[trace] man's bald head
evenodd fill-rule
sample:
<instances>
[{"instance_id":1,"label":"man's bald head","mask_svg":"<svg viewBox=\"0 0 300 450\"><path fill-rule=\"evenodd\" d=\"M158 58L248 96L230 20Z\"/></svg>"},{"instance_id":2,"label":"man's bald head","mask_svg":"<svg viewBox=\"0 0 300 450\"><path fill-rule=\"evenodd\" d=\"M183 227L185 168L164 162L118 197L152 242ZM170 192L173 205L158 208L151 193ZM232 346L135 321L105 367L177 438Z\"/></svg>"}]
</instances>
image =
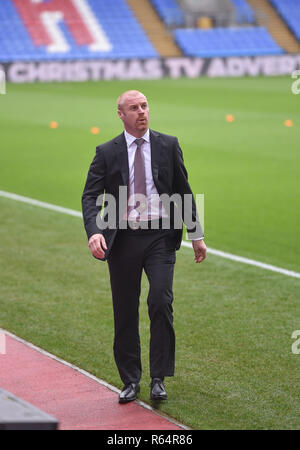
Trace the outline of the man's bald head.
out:
<instances>
[{"instance_id":1,"label":"man's bald head","mask_svg":"<svg viewBox=\"0 0 300 450\"><path fill-rule=\"evenodd\" d=\"M126 91L119 96L117 100L117 104L118 110L122 110L124 105L124 104L133 99L139 98L143 97L147 102L147 100L144 94L139 91L135 90L129 90L127 91Z\"/></svg>"},{"instance_id":2,"label":"man's bald head","mask_svg":"<svg viewBox=\"0 0 300 450\"><path fill-rule=\"evenodd\" d=\"M149 111L148 104L146 96L142 93L136 90L128 90L120 95L117 101L117 111L120 118L123 121L126 131L136 137L142 137L148 129L149 115Z\"/></svg>"}]
</instances>

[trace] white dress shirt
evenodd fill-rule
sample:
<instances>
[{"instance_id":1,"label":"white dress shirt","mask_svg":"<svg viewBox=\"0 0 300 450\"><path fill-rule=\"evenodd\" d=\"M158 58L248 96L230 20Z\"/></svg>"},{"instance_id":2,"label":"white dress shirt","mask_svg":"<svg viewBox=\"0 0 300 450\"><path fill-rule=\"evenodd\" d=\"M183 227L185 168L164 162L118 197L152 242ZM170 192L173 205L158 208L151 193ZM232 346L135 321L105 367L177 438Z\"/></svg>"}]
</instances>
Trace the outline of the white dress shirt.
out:
<instances>
[{"instance_id":1,"label":"white dress shirt","mask_svg":"<svg viewBox=\"0 0 300 450\"><path fill-rule=\"evenodd\" d=\"M148 204L148 210L140 214L140 220L145 220L147 221L162 218L168 218L167 214L161 202L159 202L159 194L155 186L152 174L151 157L151 152L149 128L142 137L145 141L142 146L142 150L145 164L146 188L146 192ZM136 138L124 130L125 139L127 144L128 154L129 176L129 188L128 197L133 196L134 192L134 161L137 145L135 142ZM134 221L139 216L139 212L131 208L128 219ZM192 239L195 240L202 240L203 238L198 239Z\"/></svg>"},{"instance_id":2,"label":"white dress shirt","mask_svg":"<svg viewBox=\"0 0 300 450\"><path fill-rule=\"evenodd\" d=\"M149 128L142 137L145 141L142 146L141 151L142 149L145 165L146 187L146 192L148 204L148 211L141 213L141 220L152 220L167 216L162 205L158 200L159 194L155 186L152 174L151 157L151 152L149 130ZM128 151L129 179L129 190L128 197L132 196L134 193L134 160L137 147L135 141L137 138L131 135L125 129L124 133ZM133 209L130 213L130 220L134 220L140 214Z\"/></svg>"}]
</instances>

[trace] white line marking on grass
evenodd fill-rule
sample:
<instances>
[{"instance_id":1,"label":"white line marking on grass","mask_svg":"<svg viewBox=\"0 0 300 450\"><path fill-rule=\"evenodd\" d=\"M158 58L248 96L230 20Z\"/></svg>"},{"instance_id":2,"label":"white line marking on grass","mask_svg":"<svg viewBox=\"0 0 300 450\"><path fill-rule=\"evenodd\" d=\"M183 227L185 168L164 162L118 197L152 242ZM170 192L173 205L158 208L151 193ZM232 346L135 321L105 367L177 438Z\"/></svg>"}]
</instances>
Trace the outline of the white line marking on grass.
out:
<instances>
[{"instance_id":1,"label":"white line marking on grass","mask_svg":"<svg viewBox=\"0 0 300 450\"><path fill-rule=\"evenodd\" d=\"M257 261L236 255L211 248L207 248L207 252L214 255L237 262L246 264L261 268L288 276L296 278L300 278L300 273ZM52 210L58 212L82 218L82 213L78 211L67 208L62 207L52 204L44 202L12 193L4 191L0 191L0 196L36 206ZM189 248L192 248L192 244L190 242L182 241L182 245Z\"/></svg>"},{"instance_id":2,"label":"white line marking on grass","mask_svg":"<svg viewBox=\"0 0 300 450\"><path fill-rule=\"evenodd\" d=\"M220 257L231 260L265 269L279 273L291 277L300 278L300 273L275 266L269 264L263 263L259 261L250 259L229 253L214 249L210 248L207 248L207 253L213 254ZM182 241L182 245L186 247L192 248L192 244L186 241Z\"/></svg>"},{"instance_id":3,"label":"white line marking on grass","mask_svg":"<svg viewBox=\"0 0 300 450\"><path fill-rule=\"evenodd\" d=\"M0 328L0 332L5 334L11 337L45 356L46 356L72 369L89 378L119 395L121 390L99 378L80 368L66 361L27 341L23 339L4 329ZM159 416L173 424L183 429L188 430L192 430L189 427L179 422L163 413L158 411L142 401L138 399L134 402L146 409L151 411L155 414ZM2 190L0 194L1 195Z\"/></svg>"},{"instance_id":4,"label":"white line marking on grass","mask_svg":"<svg viewBox=\"0 0 300 450\"><path fill-rule=\"evenodd\" d=\"M32 198L26 197L16 194L4 191L0 191L0 196L32 205L48 209L58 212L82 218L82 213L78 211L67 208L62 207L52 204L40 201Z\"/></svg>"}]
</instances>

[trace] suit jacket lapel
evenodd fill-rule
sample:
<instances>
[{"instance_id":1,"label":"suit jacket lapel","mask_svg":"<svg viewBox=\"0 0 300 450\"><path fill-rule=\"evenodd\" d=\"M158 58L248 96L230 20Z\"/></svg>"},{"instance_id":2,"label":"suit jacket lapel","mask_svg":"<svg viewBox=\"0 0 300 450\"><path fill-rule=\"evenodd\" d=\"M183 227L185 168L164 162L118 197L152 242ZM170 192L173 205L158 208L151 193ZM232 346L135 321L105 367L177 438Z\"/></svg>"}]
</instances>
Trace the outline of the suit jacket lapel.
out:
<instances>
[{"instance_id":1,"label":"suit jacket lapel","mask_svg":"<svg viewBox=\"0 0 300 450\"><path fill-rule=\"evenodd\" d=\"M123 133L114 139L115 147L115 155L117 159L120 171L121 172L124 185L128 186L129 176L128 155L127 146L125 138L124 133ZM160 134L150 129L151 160L152 172L153 179L156 182L158 179L159 162L161 153Z\"/></svg>"},{"instance_id":2,"label":"suit jacket lapel","mask_svg":"<svg viewBox=\"0 0 300 450\"><path fill-rule=\"evenodd\" d=\"M157 181L158 177L159 163L161 153L160 138L160 134L152 130L150 130L150 135L151 155L151 159L152 173L154 181Z\"/></svg>"},{"instance_id":3,"label":"suit jacket lapel","mask_svg":"<svg viewBox=\"0 0 300 450\"><path fill-rule=\"evenodd\" d=\"M115 153L122 176L123 182L125 186L128 186L129 175L128 156L127 146L124 134L123 132L122 134L115 138L114 143L115 141L115 150L114 148Z\"/></svg>"}]
</instances>

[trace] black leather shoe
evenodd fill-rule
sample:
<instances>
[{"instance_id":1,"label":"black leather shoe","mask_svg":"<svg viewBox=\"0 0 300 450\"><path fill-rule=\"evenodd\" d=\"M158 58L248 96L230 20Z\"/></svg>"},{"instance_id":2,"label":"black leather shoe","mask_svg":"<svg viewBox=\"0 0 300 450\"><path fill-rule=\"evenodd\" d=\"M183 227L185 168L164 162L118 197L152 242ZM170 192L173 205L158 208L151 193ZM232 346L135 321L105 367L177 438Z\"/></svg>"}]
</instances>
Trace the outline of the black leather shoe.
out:
<instances>
[{"instance_id":1,"label":"black leather shoe","mask_svg":"<svg viewBox=\"0 0 300 450\"><path fill-rule=\"evenodd\" d=\"M123 389L120 394L119 399L119 403L127 403L136 400L137 396L137 395L140 391L140 387L139 384L135 383L130 383L126 385L125 385Z\"/></svg>"},{"instance_id":2,"label":"black leather shoe","mask_svg":"<svg viewBox=\"0 0 300 450\"><path fill-rule=\"evenodd\" d=\"M150 385L151 390L150 393L150 398L153 400L166 400L167 398L167 394L164 387L163 380L160 378L153 378Z\"/></svg>"}]
</instances>

